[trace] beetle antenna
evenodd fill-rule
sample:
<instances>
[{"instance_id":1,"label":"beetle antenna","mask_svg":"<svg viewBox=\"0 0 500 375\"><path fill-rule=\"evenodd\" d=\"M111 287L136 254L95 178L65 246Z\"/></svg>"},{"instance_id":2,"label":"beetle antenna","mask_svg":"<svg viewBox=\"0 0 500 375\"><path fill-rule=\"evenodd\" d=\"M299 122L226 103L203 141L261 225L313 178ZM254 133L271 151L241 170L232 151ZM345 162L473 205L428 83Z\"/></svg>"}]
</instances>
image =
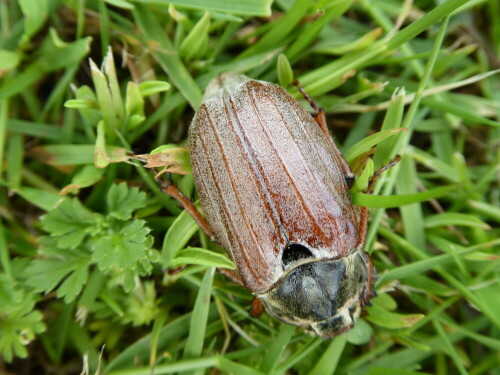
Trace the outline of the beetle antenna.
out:
<instances>
[{"instance_id":1,"label":"beetle antenna","mask_svg":"<svg viewBox=\"0 0 500 375\"><path fill-rule=\"evenodd\" d=\"M180 190L173 182L171 177L171 173L168 173L168 181L155 177L156 180L161 186L162 191L178 201L181 205L190 215L196 222L206 235L207 235L213 242L215 238L209 224L205 218L201 214L195 206Z\"/></svg>"}]
</instances>

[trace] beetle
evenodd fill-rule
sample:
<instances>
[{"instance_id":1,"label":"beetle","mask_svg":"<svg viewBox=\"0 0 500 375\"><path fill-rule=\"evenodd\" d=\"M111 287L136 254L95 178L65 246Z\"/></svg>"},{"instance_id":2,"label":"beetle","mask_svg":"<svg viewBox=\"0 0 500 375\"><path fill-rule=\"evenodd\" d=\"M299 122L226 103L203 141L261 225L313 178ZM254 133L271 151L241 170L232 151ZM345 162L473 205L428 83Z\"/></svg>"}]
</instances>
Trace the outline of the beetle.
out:
<instances>
[{"instance_id":1,"label":"beetle","mask_svg":"<svg viewBox=\"0 0 500 375\"><path fill-rule=\"evenodd\" d=\"M324 111L318 110L312 115L284 89L274 84L251 79L241 74L224 73L211 81L189 128L189 147L195 184L206 220L174 186L170 185L164 190L179 200L209 236L226 249L228 255L237 267L236 271L225 270L225 274L248 289L273 317L288 324L303 327L307 332L325 339L330 338L350 330L373 294L376 271L367 253L363 251L367 227L368 213L367 208L353 205L349 193L354 178L347 163L341 154L327 128Z\"/></svg>"}]
</instances>

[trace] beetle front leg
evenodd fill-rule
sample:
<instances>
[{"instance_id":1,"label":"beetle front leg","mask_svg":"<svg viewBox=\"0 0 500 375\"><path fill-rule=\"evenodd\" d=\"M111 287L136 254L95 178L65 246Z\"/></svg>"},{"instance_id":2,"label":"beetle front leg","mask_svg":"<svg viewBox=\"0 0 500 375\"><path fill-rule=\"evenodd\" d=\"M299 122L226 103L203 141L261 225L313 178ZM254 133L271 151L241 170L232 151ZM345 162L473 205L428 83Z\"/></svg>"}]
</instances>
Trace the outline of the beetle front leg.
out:
<instances>
[{"instance_id":1,"label":"beetle front leg","mask_svg":"<svg viewBox=\"0 0 500 375\"><path fill-rule=\"evenodd\" d=\"M181 205L190 215L195 221L207 236L213 241L215 240L212 229L206 220L190 200L184 196L184 195L176 185L171 181L169 175L169 181L167 182L158 178L156 180L160 183L162 191L177 200Z\"/></svg>"},{"instance_id":2,"label":"beetle front leg","mask_svg":"<svg viewBox=\"0 0 500 375\"><path fill-rule=\"evenodd\" d=\"M195 221L206 235L213 241L216 242L211 228L207 221L191 201L186 197L184 195L176 185L171 181L169 175L169 181L167 182L158 178L155 179L160 183L163 192L169 195L178 201L181 205L190 215ZM243 286L243 282L240 277L238 273L232 270L228 269L219 269L219 271L232 280L236 283Z\"/></svg>"}]
</instances>

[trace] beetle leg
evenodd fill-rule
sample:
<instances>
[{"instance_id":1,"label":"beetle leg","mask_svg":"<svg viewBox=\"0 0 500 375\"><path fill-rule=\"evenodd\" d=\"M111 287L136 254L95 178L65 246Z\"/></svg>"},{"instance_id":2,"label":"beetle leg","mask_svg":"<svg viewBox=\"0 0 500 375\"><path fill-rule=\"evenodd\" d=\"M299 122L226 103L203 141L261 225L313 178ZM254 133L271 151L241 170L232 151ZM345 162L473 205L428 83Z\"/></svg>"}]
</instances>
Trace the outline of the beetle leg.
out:
<instances>
[{"instance_id":1,"label":"beetle leg","mask_svg":"<svg viewBox=\"0 0 500 375\"><path fill-rule=\"evenodd\" d=\"M295 87L296 86L299 91L304 97L305 100L308 101L312 108L314 109L315 113L316 114L320 112L322 110L315 102L307 93L303 87L296 78L292 83Z\"/></svg>"},{"instance_id":2,"label":"beetle leg","mask_svg":"<svg viewBox=\"0 0 500 375\"><path fill-rule=\"evenodd\" d=\"M375 285L375 281L377 280L378 276L377 277L377 272L373 263L373 262L370 257L367 257L369 271L368 276L368 284L369 288L365 293L365 298L363 302L363 305L367 304L371 298L376 296L376 293L374 289Z\"/></svg>"},{"instance_id":3,"label":"beetle leg","mask_svg":"<svg viewBox=\"0 0 500 375\"><path fill-rule=\"evenodd\" d=\"M181 205L190 215L195 221L207 236L213 241L215 240L212 230L206 220L201 214L191 201L187 198L184 195L176 185L169 178L168 182L158 179L157 180L161 185L162 191L177 200Z\"/></svg>"},{"instance_id":4,"label":"beetle leg","mask_svg":"<svg viewBox=\"0 0 500 375\"><path fill-rule=\"evenodd\" d=\"M368 194L371 194L375 183L378 178L382 173L395 165L399 162L401 158L400 155L396 155L396 157L391 161L387 164L383 166L375 172L372 176L369 181L368 186L365 192Z\"/></svg>"},{"instance_id":5,"label":"beetle leg","mask_svg":"<svg viewBox=\"0 0 500 375\"><path fill-rule=\"evenodd\" d=\"M367 207L357 206L355 206L355 210L357 211L357 215L359 218L359 222L358 226L359 236L362 240L362 243L360 243L359 248L363 249L364 245L364 242L366 237L368 222L369 215L369 211Z\"/></svg>"},{"instance_id":6,"label":"beetle leg","mask_svg":"<svg viewBox=\"0 0 500 375\"><path fill-rule=\"evenodd\" d=\"M359 219L360 217L358 229L360 234L360 238L365 239L367 230L368 218L368 207L357 206L355 208L358 214ZM383 172L392 167L398 163L401 157L398 154L393 160L376 171L370 179L367 188L364 193L371 194L373 189L373 186L377 179ZM360 245L364 247L364 243Z\"/></svg>"},{"instance_id":7,"label":"beetle leg","mask_svg":"<svg viewBox=\"0 0 500 375\"><path fill-rule=\"evenodd\" d=\"M257 297L254 297L251 303L250 314L252 317L256 317L260 315L265 311L265 307L261 299Z\"/></svg>"},{"instance_id":8,"label":"beetle leg","mask_svg":"<svg viewBox=\"0 0 500 375\"><path fill-rule=\"evenodd\" d=\"M163 192L169 195L178 201L181 205L191 216L203 231L211 240L215 242L212 230L206 220L201 214L191 201L187 198L184 195L180 190L171 180L169 174L169 178L168 182L161 180L157 178L157 181L161 184ZM243 282L238 273L233 270L220 268L219 271L226 276L236 283L243 286Z\"/></svg>"},{"instance_id":9,"label":"beetle leg","mask_svg":"<svg viewBox=\"0 0 500 375\"><path fill-rule=\"evenodd\" d=\"M343 170L346 183L349 190L353 186L355 177L350 168L347 162L342 155L335 142L332 136L328 130L327 125L325 113L323 109L321 108L314 118L317 123L318 123L325 134L331 143L334 150L333 156L334 156L336 162L340 165Z\"/></svg>"},{"instance_id":10,"label":"beetle leg","mask_svg":"<svg viewBox=\"0 0 500 375\"><path fill-rule=\"evenodd\" d=\"M314 119L328 139L336 151L334 157L335 155L336 162L342 166L348 187L349 188L353 187L354 179L354 175L351 170L349 166L345 160L342 156L336 145L332 136L328 129L325 112L323 108L319 107L315 101L309 96L302 86L298 81L299 80L294 80L293 83L304 97L305 100L310 104L314 111L312 115Z\"/></svg>"}]
</instances>

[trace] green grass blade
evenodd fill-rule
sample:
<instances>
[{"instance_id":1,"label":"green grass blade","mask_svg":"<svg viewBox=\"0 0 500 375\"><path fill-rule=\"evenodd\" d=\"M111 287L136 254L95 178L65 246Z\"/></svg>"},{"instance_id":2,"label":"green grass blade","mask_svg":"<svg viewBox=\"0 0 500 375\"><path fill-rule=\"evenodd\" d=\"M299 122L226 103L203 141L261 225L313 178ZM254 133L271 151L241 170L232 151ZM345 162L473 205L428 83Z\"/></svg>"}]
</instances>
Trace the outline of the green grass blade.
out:
<instances>
[{"instance_id":1,"label":"green grass blade","mask_svg":"<svg viewBox=\"0 0 500 375\"><path fill-rule=\"evenodd\" d=\"M189 240L199 228L187 211L182 211L182 212L171 225L164 238L161 256L161 262L164 268L168 268L172 267L173 260L181 249L186 245Z\"/></svg>"},{"instance_id":2,"label":"green grass blade","mask_svg":"<svg viewBox=\"0 0 500 375\"><path fill-rule=\"evenodd\" d=\"M457 185L449 185L431 189L426 191L412 194L405 194L390 196L375 196L370 194L360 193L355 193L352 198L355 205L367 207L384 208L393 208L424 201L444 196L457 189Z\"/></svg>"},{"instance_id":3,"label":"green grass blade","mask_svg":"<svg viewBox=\"0 0 500 375\"><path fill-rule=\"evenodd\" d=\"M9 102L7 99L1 100L0 98L0 162L0 176L3 176L3 172L4 168L3 166L4 154L6 145L7 137L6 139L7 134L9 114Z\"/></svg>"},{"instance_id":4,"label":"green grass blade","mask_svg":"<svg viewBox=\"0 0 500 375\"><path fill-rule=\"evenodd\" d=\"M40 208L48 212L50 211L65 198L61 196L55 192L42 190L37 188L25 187L21 187L17 192L18 195L35 206Z\"/></svg>"},{"instance_id":5,"label":"green grass blade","mask_svg":"<svg viewBox=\"0 0 500 375\"><path fill-rule=\"evenodd\" d=\"M181 7L204 10L210 10L230 13L233 14L247 15L267 17L271 15L271 11L270 7L273 0L242 0L238 1L222 0L172 0L167 2ZM168 5L162 0L131 0L132 3L154 4L155 5L164 6Z\"/></svg>"},{"instance_id":6,"label":"green grass blade","mask_svg":"<svg viewBox=\"0 0 500 375\"><path fill-rule=\"evenodd\" d=\"M141 31L146 39L152 41L156 41L160 44L161 48L152 50L153 54L170 78L170 80L189 102L194 109L199 107L203 95L177 54L173 49L172 43L164 32L155 14L145 7L141 5L136 5L134 12L134 16L139 26Z\"/></svg>"},{"instance_id":7,"label":"green grass blade","mask_svg":"<svg viewBox=\"0 0 500 375\"><path fill-rule=\"evenodd\" d=\"M271 345L263 359L260 365L259 369L262 373L269 374L273 372L280 360L292 336L295 331L295 327L287 324L282 324L280 331L278 335Z\"/></svg>"},{"instance_id":8,"label":"green grass blade","mask_svg":"<svg viewBox=\"0 0 500 375\"><path fill-rule=\"evenodd\" d=\"M290 32L292 32L298 23L304 16L311 5L310 0L296 0L286 14L277 22L273 26L257 43L243 52L239 57L240 59L256 54L261 53L272 48L276 48L284 38L286 38Z\"/></svg>"},{"instance_id":9,"label":"green grass blade","mask_svg":"<svg viewBox=\"0 0 500 375\"><path fill-rule=\"evenodd\" d=\"M295 364L299 362L306 357L317 348L322 344L322 340L318 338L313 339L311 338L302 348L301 350L297 351L278 366L275 371L277 373L282 373L288 369L292 368Z\"/></svg>"},{"instance_id":10,"label":"green grass blade","mask_svg":"<svg viewBox=\"0 0 500 375\"><path fill-rule=\"evenodd\" d=\"M425 248L425 231L424 227L422 205L415 203L402 206L399 209L401 213L405 235L411 243L420 248ZM400 162L400 167L398 170L398 179L396 183L397 192L400 196L410 197L421 193L417 193L418 182L416 168L414 161L410 158L404 155ZM423 193L428 193L431 191L427 191Z\"/></svg>"},{"instance_id":11,"label":"green grass blade","mask_svg":"<svg viewBox=\"0 0 500 375\"><path fill-rule=\"evenodd\" d=\"M463 364L461 359L455 348L449 339L447 334L444 330L440 323L436 321L433 321L434 328L435 328L438 334L441 338L445 348L447 349L447 353L451 358L455 364L456 368L461 375L467 375L468 372Z\"/></svg>"},{"instance_id":12,"label":"green grass blade","mask_svg":"<svg viewBox=\"0 0 500 375\"><path fill-rule=\"evenodd\" d=\"M199 357L202 353L210 304L213 279L215 272L215 268L212 267L207 269L204 276L199 290L196 299L191 318L189 335L184 350L183 358L186 359Z\"/></svg>"},{"instance_id":13,"label":"green grass blade","mask_svg":"<svg viewBox=\"0 0 500 375\"><path fill-rule=\"evenodd\" d=\"M206 358L201 358L177 361L165 364L155 366L154 371L154 375L172 374L191 371L201 370L213 367L215 367L217 363L217 357L204 357ZM151 367L141 367L139 368L133 368L125 370L117 370L109 372L108 375L151 375Z\"/></svg>"},{"instance_id":14,"label":"green grass blade","mask_svg":"<svg viewBox=\"0 0 500 375\"><path fill-rule=\"evenodd\" d=\"M6 237L5 229L3 224L0 220L0 263L2 271L8 278L12 280L12 274L10 257L7 244Z\"/></svg>"},{"instance_id":15,"label":"green grass blade","mask_svg":"<svg viewBox=\"0 0 500 375\"><path fill-rule=\"evenodd\" d=\"M487 230L492 228L485 222L475 216L469 214L457 213L451 213L444 213L433 215L426 217L424 221L426 228L431 228L441 226L455 225L460 226L465 226L481 228Z\"/></svg>"},{"instance_id":16,"label":"green grass blade","mask_svg":"<svg viewBox=\"0 0 500 375\"><path fill-rule=\"evenodd\" d=\"M365 153L369 152L371 148L380 143L384 140L399 133L405 129L402 128L393 129L383 130L367 137L357 143L351 147L344 153L344 157L348 163L352 162L355 159Z\"/></svg>"},{"instance_id":17,"label":"green grass blade","mask_svg":"<svg viewBox=\"0 0 500 375\"><path fill-rule=\"evenodd\" d=\"M324 14L309 24L293 43L290 47L286 49L285 54L287 58L293 61L297 58L297 56L306 50L325 26L334 19L338 18L351 7L353 0L335 0L328 3L328 8L324 10Z\"/></svg>"},{"instance_id":18,"label":"green grass blade","mask_svg":"<svg viewBox=\"0 0 500 375\"><path fill-rule=\"evenodd\" d=\"M253 369L252 368L238 363L221 356L217 357L217 368L221 370L225 373L231 374L248 375L262 375L266 373Z\"/></svg>"},{"instance_id":19,"label":"green grass blade","mask_svg":"<svg viewBox=\"0 0 500 375\"><path fill-rule=\"evenodd\" d=\"M206 265L204 266L219 268L236 269L236 267L232 261L225 255L217 253L213 251L201 248L189 247L178 252L176 257L173 259L172 264L173 267L178 267L187 264L191 264Z\"/></svg>"},{"instance_id":20,"label":"green grass blade","mask_svg":"<svg viewBox=\"0 0 500 375\"><path fill-rule=\"evenodd\" d=\"M346 335L342 335L337 337L336 337L331 341L319 360L313 368L307 375L322 375L335 374L339 360L344 350L346 342Z\"/></svg>"}]
</instances>

